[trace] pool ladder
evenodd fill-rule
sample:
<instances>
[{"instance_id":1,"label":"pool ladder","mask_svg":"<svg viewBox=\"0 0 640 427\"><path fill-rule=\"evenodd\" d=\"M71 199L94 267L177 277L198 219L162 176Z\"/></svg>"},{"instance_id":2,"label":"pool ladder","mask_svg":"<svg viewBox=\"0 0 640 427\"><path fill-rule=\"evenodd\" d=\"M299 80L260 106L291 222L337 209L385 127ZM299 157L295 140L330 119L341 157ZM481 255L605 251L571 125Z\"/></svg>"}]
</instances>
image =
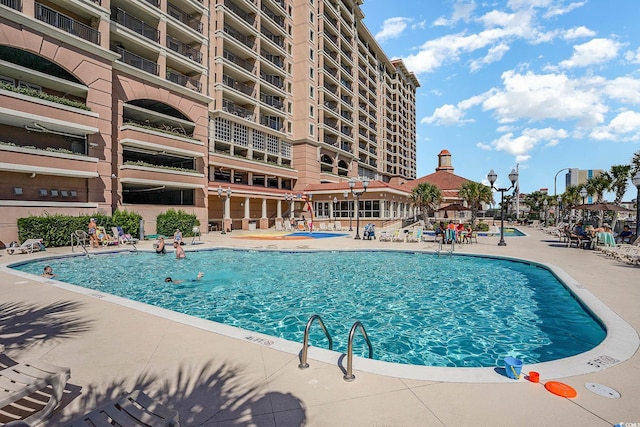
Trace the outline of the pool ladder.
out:
<instances>
[{"instance_id":1,"label":"pool ladder","mask_svg":"<svg viewBox=\"0 0 640 427\"><path fill-rule=\"evenodd\" d=\"M444 243L443 245L442 241L439 241L438 244L436 251L436 255L440 255L443 250ZM447 251L449 255L452 255L455 249L455 241L452 240L449 248Z\"/></svg>"},{"instance_id":2,"label":"pool ladder","mask_svg":"<svg viewBox=\"0 0 640 427\"><path fill-rule=\"evenodd\" d=\"M86 240L88 237L86 233L82 230L77 230L71 233L71 248L72 252L75 252L74 247L81 247L85 255L89 258L89 254L86 248Z\"/></svg>"},{"instance_id":3,"label":"pool ladder","mask_svg":"<svg viewBox=\"0 0 640 427\"><path fill-rule=\"evenodd\" d=\"M369 352L368 358L373 358L373 352L372 345L364 327L360 321L356 321L352 326L349 333L347 355L347 367L343 377L344 380L350 382L355 380L355 376L352 371L353 357L353 341L357 330L360 330L368 346ZM310 318L306 325L305 330L302 349L300 358L299 369L306 369L310 366L307 362L309 332L314 321L317 320L329 342L329 350L333 350L333 342L329 332L321 318L318 314L314 314Z\"/></svg>"}]
</instances>

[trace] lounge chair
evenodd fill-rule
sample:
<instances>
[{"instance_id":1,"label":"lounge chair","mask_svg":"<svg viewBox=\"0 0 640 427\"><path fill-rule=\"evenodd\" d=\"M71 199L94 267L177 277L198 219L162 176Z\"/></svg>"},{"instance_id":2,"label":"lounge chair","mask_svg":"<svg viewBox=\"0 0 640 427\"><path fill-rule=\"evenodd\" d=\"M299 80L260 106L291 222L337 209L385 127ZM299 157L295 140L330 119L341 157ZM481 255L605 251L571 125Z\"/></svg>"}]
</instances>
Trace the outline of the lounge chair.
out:
<instances>
[{"instance_id":1,"label":"lounge chair","mask_svg":"<svg viewBox=\"0 0 640 427\"><path fill-rule=\"evenodd\" d=\"M334 230L337 231L342 231L342 229L341 222L339 221L335 221L334 224Z\"/></svg>"},{"instance_id":2,"label":"lounge chair","mask_svg":"<svg viewBox=\"0 0 640 427\"><path fill-rule=\"evenodd\" d=\"M412 233L408 236L407 241L408 242L419 242L422 240L422 236L423 230L422 226L415 226L413 229Z\"/></svg>"},{"instance_id":3,"label":"lounge chair","mask_svg":"<svg viewBox=\"0 0 640 427\"><path fill-rule=\"evenodd\" d=\"M124 427L143 426L150 426L179 427L179 416L177 411L169 409L162 405L156 402L140 390L136 390L85 415L70 423L68 427L108 426L117 425Z\"/></svg>"},{"instance_id":4,"label":"lounge chair","mask_svg":"<svg viewBox=\"0 0 640 427\"><path fill-rule=\"evenodd\" d=\"M292 231L292 229L291 222L286 220L284 222L284 227L285 231Z\"/></svg>"},{"instance_id":5,"label":"lounge chair","mask_svg":"<svg viewBox=\"0 0 640 427\"><path fill-rule=\"evenodd\" d=\"M375 225L371 223L367 223L364 227L363 232L363 239L369 240L373 239L375 240L376 239L375 232Z\"/></svg>"},{"instance_id":6,"label":"lounge chair","mask_svg":"<svg viewBox=\"0 0 640 427\"><path fill-rule=\"evenodd\" d=\"M396 229L393 234L391 238L392 243L393 242L406 240L405 239L404 234L401 229Z\"/></svg>"},{"instance_id":7,"label":"lounge chair","mask_svg":"<svg viewBox=\"0 0 640 427\"><path fill-rule=\"evenodd\" d=\"M131 244L135 245L139 241L138 239L133 237L129 234L125 233L122 227L118 226L116 227L112 227L112 232L114 236L117 240L119 244Z\"/></svg>"},{"instance_id":8,"label":"lounge chair","mask_svg":"<svg viewBox=\"0 0 640 427\"><path fill-rule=\"evenodd\" d=\"M50 394L50 398L43 408L30 414L21 421L30 424L37 424L48 418L60 401L70 375L70 369L65 367L59 367L39 360L35 360L16 364L0 370L0 408L5 413L13 413L9 406L23 399L32 400L28 396L39 391L39 395ZM29 408L24 404L20 404L16 411L20 413L24 411L24 408ZM50 387L50 391L41 392ZM39 399L33 401L40 403Z\"/></svg>"},{"instance_id":9,"label":"lounge chair","mask_svg":"<svg viewBox=\"0 0 640 427\"><path fill-rule=\"evenodd\" d=\"M275 230L278 231L283 231L283 223L279 221L276 221L275 224Z\"/></svg>"},{"instance_id":10,"label":"lounge chair","mask_svg":"<svg viewBox=\"0 0 640 427\"><path fill-rule=\"evenodd\" d=\"M41 250L44 246L42 243L42 239L28 239L20 245L16 242L12 242L7 248L7 252L10 256L17 252L24 253L29 253L35 252Z\"/></svg>"}]
</instances>

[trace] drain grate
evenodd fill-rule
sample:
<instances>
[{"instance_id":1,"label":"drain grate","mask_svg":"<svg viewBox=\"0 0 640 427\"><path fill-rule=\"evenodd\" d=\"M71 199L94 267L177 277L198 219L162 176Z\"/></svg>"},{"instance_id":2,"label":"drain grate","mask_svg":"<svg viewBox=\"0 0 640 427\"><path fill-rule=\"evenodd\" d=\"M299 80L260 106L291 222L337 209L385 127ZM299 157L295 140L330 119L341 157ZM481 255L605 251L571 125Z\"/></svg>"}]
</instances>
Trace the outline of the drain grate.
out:
<instances>
[{"instance_id":1,"label":"drain grate","mask_svg":"<svg viewBox=\"0 0 640 427\"><path fill-rule=\"evenodd\" d=\"M610 366L620 363L620 360L614 358L609 356L603 355L589 361L587 364L595 367L598 368Z\"/></svg>"},{"instance_id":2,"label":"drain grate","mask_svg":"<svg viewBox=\"0 0 640 427\"><path fill-rule=\"evenodd\" d=\"M585 387L590 391L601 396L608 398L616 399L621 397L620 393L613 389L607 386L601 384L593 383L585 383Z\"/></svg>"}]
</instances>

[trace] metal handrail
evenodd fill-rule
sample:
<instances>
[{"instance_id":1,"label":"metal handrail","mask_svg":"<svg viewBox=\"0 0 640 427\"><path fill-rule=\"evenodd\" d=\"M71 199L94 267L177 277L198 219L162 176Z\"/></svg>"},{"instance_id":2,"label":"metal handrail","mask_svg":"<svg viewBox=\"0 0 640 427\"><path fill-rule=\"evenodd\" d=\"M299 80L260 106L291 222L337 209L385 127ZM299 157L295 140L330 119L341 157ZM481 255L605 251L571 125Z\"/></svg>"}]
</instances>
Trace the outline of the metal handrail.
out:
<instances>
[{"instance_id":1,"label":"metal handrail","mask_svg":"<svg viewBox=\"0 0 640 427\"><path fill-rule=\"evenodd\" d=\"M324 332L329 342L329 350L333 350L333 342L331 337L324 323L318 314L313 314L310 318L305 328L302 352L300 361L299 366L298 364L299 369L305 369L309 367L309 364L307 363L308 341L310 328L314 320L318 320L318 321Z\"/></svg>"},{"instance_id":2,"label":"metal handrail","mask_svg":"<svg viewBox=\"0 0 640 427\"><path fill-rule=\"evenodd\" d=\"M349 334L347 356L347 371L343 377L344 380L350 382L355 380L355 376L352 372L353 354L353 341L356 330L359 328L368 346L369 350L369 354L368 358L373 359L373 352L372 345L369 339L365 329L363 325L360 321L356 321L353 325L351 329Z\"/></svg>"},{"instance_id":3,"label":"metal handrail","mask_svg":"<svg viewBox=\"0 0 640 427\"><path fill-rule=\"evenodd\" d=\"M85 232L81 230L77 230L71 233L71 248L73 253L74 251L75 253L74 248L76 245L82 248L82 249L87 257L89 257L89 254L87 250L85 245L86 243L86 237L81 237L79 233L85 233L85 236L87 236Z\"/></svg>"}]
</instances>

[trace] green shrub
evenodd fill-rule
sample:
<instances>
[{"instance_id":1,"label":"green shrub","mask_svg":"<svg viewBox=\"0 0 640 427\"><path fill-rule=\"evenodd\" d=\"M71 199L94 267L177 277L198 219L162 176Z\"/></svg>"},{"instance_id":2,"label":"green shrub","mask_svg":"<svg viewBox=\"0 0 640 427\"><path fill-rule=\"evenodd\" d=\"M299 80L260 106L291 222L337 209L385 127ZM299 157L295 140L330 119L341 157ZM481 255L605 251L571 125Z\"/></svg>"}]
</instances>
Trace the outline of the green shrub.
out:
<instances>
[{"instance_id":1,"label":"green shrub","mask_svg":"<svg viewBox=\"0 0 640 427\"><path fill-rule=\"evenodd\" d=\"M172 236L177 228L181 230L184 237L189 237L193 235L192 227L200 225L195 214L189 214L181 210L168 209L165 213L158 214L157 219L157 233L161 235Z\"/></svg>"},{"instance_id":2,"label":"green shrub","mask_svg":"<svg viewBox=\"0 0 640 427\"><path fill-rule=\"evenodd\" d=\"M71 242L71 235L74 231L79 230L86 231L91 217L95 218L98 226L104 226L108 232L113 225L112 218L101 214L97 214L75 217L59 214L50 215L46 213L41 216L31 216L17 219L19 241L22 242L28 239L33 239L42 238L45 246L50 247L68 246Z\"/></svg>"},{"instance_id":3,"label":"green shrub","mask_svg":"<svg viewBox=\"0 0 640 427\"><path fill-rule=\"evenodd\" d=\"M117 208L112 217L112 221L115 226L120 226L126 234L130 234L133 236L137 236L139 232L139 227L142 217L140 214L133 212L129 212L125 210L122 211Z\"/></svg>"},{"instance_id":4,"label":"green shrub","mask_svg":"<svg viewBox=\"0 0 640 427\"><path fill-rule=\"evenodd\" d=\"M489 230L489 226L487 223L481 222L477 224L476 223L475 230L478 231L485 232Z\"/></svg>"}]
</instances>

